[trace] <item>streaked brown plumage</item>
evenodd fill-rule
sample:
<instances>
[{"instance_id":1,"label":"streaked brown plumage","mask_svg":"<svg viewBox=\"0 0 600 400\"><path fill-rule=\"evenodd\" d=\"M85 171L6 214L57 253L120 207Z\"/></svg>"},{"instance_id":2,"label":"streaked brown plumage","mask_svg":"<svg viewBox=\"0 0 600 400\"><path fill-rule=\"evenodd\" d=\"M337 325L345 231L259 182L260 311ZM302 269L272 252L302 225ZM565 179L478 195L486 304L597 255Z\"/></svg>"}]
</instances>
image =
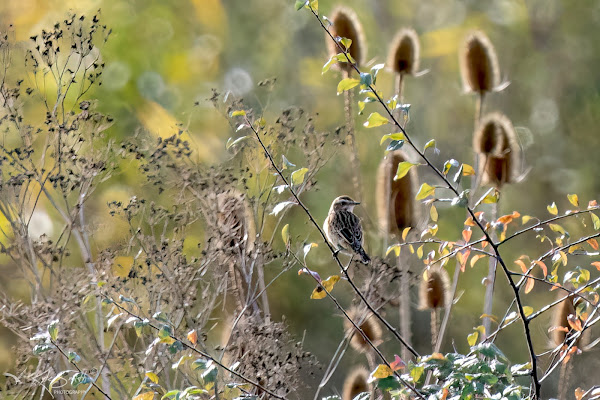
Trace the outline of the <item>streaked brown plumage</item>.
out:
<instances>
[{"instance_id":1,"label":"streaked brown plumage","mask_svg":"<svg viewBox=\"0 0 600 400\"><path fill-rule=\"evenodd\" d=\"M337 251L341 251L347 254L354 254L358 255L363 263L367 264L371 260L363 248L363 234L360 219L352 212L355 206L359 203L346 196L340 196L333 201L326 219L324 223L323 228L328 240Z\"/></svg>"}]
</instances>

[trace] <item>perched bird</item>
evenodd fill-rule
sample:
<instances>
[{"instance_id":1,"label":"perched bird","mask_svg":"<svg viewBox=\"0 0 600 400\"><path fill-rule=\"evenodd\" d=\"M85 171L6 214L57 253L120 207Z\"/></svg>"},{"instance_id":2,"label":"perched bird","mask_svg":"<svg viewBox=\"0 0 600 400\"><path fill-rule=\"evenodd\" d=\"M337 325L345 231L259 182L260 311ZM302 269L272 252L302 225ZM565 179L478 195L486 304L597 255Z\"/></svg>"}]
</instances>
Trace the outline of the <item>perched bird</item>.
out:
<instances>
[{"instance_id":1,"label":"perched bird","mask_svg":"<svg viewBox=\"0 0 600 400\"><path fill-rule=\"evenodd\" d=\"M363 248L363 234L360 220L353 212L354 207L360 203L353 200L347 196L339 196L332 203L327 217L323 226L324 231L328 240L336 250L336 254L340 251L350 255L355 254L359 256L364 264L368 264L370 258Z\"/></svg>"}]
</instances>

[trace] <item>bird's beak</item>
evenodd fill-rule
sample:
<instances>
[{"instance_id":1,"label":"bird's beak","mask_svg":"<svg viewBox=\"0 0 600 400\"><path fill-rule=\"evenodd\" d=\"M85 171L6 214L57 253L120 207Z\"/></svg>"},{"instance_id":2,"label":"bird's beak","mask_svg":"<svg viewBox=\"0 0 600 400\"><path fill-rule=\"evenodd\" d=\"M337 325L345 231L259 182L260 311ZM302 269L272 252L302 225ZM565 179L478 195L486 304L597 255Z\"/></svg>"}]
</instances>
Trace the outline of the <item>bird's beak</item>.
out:
<instances>
[{"instance_id":1,"label":"bird's beak","mask_svg":"<svg viewBox=\"0 0 600 400\"><path fill-rule=\"evenodd\" d=\"M358 205L362 203L354 201L353 204L354 205Z\"/></svg>"}]
</instances>

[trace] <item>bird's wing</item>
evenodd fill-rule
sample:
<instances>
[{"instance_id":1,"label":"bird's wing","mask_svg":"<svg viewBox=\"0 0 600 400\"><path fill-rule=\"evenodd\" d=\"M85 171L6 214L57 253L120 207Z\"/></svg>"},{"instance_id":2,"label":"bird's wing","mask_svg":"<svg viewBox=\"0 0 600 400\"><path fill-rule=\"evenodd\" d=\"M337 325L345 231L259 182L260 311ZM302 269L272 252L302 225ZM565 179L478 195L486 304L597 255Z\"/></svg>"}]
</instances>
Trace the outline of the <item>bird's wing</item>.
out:
<instances>
[{"instance_id":1,"label":"bird's wing","mask_svg":"<svg viewBox=\"0 0 600 400\"><path fill-rule=\"evenodd\" d=\"M361 223L359 218L351 212L342 210L336 213L336 217L335 226L338 227L340 235L342 236L352 250L357 251L362 247L363 240Z\"/></svg>"}]
</instances>

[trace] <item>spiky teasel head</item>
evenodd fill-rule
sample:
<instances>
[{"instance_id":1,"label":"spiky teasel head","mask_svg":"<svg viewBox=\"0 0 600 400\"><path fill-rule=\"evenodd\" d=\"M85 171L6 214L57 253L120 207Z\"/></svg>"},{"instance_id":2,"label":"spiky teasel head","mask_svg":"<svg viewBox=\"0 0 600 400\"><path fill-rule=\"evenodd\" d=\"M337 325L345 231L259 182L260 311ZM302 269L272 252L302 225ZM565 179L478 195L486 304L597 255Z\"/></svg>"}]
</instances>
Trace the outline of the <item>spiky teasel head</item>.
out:
<instances>
[{"instance_id":1,"label":"spiky teasel head","mask_svg":"<svg viewBox=\"0 0 600 400\"><path fill-rule=\"evenodd\" d=\"M371 343L377 345L381 343L382 335L382 330L380 325L376 320L374 316L362 309L356 307L352 307L347 312L348 315L357 326L359 326ZM344 321L344 328L347 335L353 335L350 344L357 352L365 353L373 349L371 346L356 329L352 323L346 319Z\"/></svg>"},{"instance_id":2,"label":"spiky teasel head","mask_svg":"<svg viewBox=\"0 0 600 400\"><path fill-rule=\"evenodd\" d=\"M499 187L506 183L512 183L516 182L520 171L520 164L521 150L515 130L510 120L504 115L500 113L492 113L485 116L482 120L477 131L474 136L473 143L473 147L479 158L479 163L482 174L482 184L490 184Z\"/></svg>"},{"instance_id":3,"label":"spiky teasel head","mask_svg":"<svg viewBox=\"0 0 600 400\"><path fill-rule=\"evenodd\" d=\"M391 43L388 55L387 66L388 68L397 74L413 75L418 71L419 65L420 47L418 35L413 29L405 28L398 32Z\"/></svg>"},{"instance_id":4,"label":"spiky teasel head","mask_svg":"<svg viewBox=\"0 0 600 400\"><path fill-rule=\"evenodd\" d=\"M450 281L447 271L442 267L432 267L430 268L426 268L423 274L423 279L421 280L419 292L420 309L435 309L447 306L450 300Z\"/></svg>"},{"instance_id":5,"label":"spiky teasel head","mask_svg":"<svg viewBox=\"0 0 600 400\"><path fill-rule=\"evenodd\" d=\"M405 227L416 227L419 216L419 211L417 205L414 200L414 186L418 180L416 173L416 168L412 168L407 175L398 180L394 180L399 164L404 161L408 161L406 154L401 149L388 153L380 163L377 174L376 201L377 210L380 229L384 232L391 234L400 234Z\"/></svg>"},{"instance_id":6,"label":"spiky teasel head","mask_svg":"<svg viewBox=\"0 0 600 400\"><path fill-rule=\"evenodd\" d=\"M344 381L343 388L342 396L342 400L351 400L355 398L358 394L371 391L371 386L368 382L369 376L370 376L369 372L365 367L360 366L352 369Z\"/></svg>"},{"instance_id":7,"label":"spiky teasel head","mask_svg":"<svg viewBox=\"0 0 600 400\"><path fill-rule=\"evenodd\" d=\"M554 328L551 333L552 342L556 346L562 345L570 329L568 318L569 315L575 315L576 313L573 297L569 296L554 308L552 320L552 328ZM563 291L559 291L557 300L566 296Z\"/></svg>"},{"instance_id":8,"label":"spiky teasel head","mask_svg":"<svg viewBox=\"0 0 600 400\"><path fill-rule=\"evenodd\" d=\"M473 92L481 94L492 91L499 86L500 80L497 56L494 47L486 35L480 31L472 31L465 39L459 54L460 68L464 87L467 92Z\"/></svg>"},{"instance_id":9,"label":"spiky teasel head","mask_svg":"<svg viewBox=\"0 0 600 400\"><path fill-rule=\"evenodd\" d=\"M366 41L362 27L355 12L349 7L338 5L333 11L330 19L332 24L329 29L333 37L347 38L351 40L351 45L348 51L359 67L364 63L366 52ZM336 43L332 41L330 37L326 33L326 42L330 58L341 52ZM338 68L344 71L351 72L353 69L350 63L337 63Z\"/></svg>"}]
</instances>

